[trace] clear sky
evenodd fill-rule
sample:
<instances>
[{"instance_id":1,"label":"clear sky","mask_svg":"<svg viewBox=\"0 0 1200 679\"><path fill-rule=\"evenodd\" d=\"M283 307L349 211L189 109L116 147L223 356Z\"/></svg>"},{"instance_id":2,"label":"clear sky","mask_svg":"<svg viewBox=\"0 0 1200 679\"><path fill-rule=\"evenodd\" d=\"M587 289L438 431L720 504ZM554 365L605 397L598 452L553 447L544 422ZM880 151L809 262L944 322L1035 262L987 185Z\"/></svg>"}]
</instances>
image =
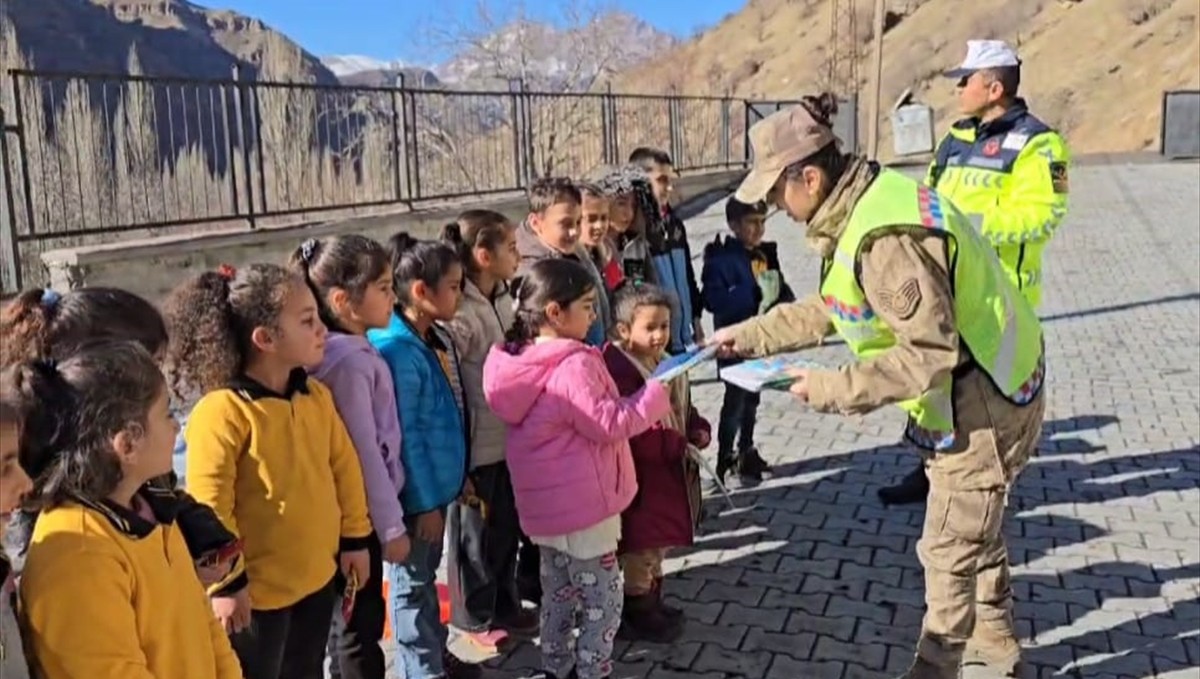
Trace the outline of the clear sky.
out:
<instances>
[{"instance_id":1,"label":"clear sky","mask_svg":"<svg viewBox=\"0 0 1200 679\"><path fill-rule=\"evenodd\" d=\"M297 41L307 50L320 56L335 54L357 54L386 60L394 59L426 63L442 60L447 55L427 53L430 42L414 34L441 16L458 16L460 22L469 20L476 15L477 0L197 0L200 5L229 9L258 18ZM657 28L685 38L700 26L710 26L745 4L744 0L602 0L602 6L631 12ZM562 14L562 9L570 0L529 0L523 4L530 18L555 22ZM482 0L492 7L513 6L513 2L501 0Z\"/></svg>"}]
</instances>

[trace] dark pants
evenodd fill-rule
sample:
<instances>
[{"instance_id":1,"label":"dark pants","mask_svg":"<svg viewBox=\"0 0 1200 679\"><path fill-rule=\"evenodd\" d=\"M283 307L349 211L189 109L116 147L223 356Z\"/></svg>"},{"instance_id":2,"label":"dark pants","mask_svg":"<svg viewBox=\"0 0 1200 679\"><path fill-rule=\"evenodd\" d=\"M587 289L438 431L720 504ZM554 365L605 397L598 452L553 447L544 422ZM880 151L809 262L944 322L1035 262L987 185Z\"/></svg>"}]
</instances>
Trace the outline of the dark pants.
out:
<instances>
[{"instance_id":1,"label":"dark pants","mask_svg":"<svg viewBox=\"0 0 1200 679\"><path fill-rule=\"evenodd\" d=\"M540 575L540 548L534 543L522 532L520 536L520 544L517 569L517 581L521 599L539 605L542 599L542 591Z\"/></svg>"},{"instance_id":2,"label":"dark pants","mask_svg":"<svg viewBox=\"0 0 1200 679\"><path fill-rule=\"evenodd\" d=\"M341 608L341 597L337 599L334 607L333 622L329 639L329 654L331 658L331 676L335 679L384 679L386 666L384 653L380 645L385 625L386 613L386 603L383 597L383 576L382 547L374 532L370 537L368 548L370 559L370 576L357 594L349 622L345 621ZM343 593L347 585L345 577L339 572L335 578L335 592Z\"/></svg>"},{"instance_id":3,"label":"dark pants","mask_svg":"<svg viewBox=\"0 0 1200 679\"><path fill-rule=\"evenodd\" d=\"M331 622L330 612L338 598L332 581L324 587L288 607L274 610L253 610L249 628L230 636L231 643L242 667L245 679L323 679L325 650Z\"/></svg>"},{"instance_id":4,"label":"dark pants","mask_svg":"<svg viewBox=\"0 0 1200 679\"><path fill-rule=\"evenodd\" d=\"M735 451L734 445L736 440L738 453L754 447L753 438L761 394L745 390L732 384L726 383L723 404L721 409L718 430L718 445L719 455L724 458L732 458Z\"/></svg>"},{"instance_id":5,"label":"dark pants","mask_svg":"<svg viewBox=\"0 0 1200 679\"><path fill-rule=\"evenodd\" d=\"M516 577L520 533L511 480L506 464L502 462L479 467L470 474L477 495L484 504L483 509L458 502L453 503L448 511L449 531L448 575L451 598L451 622L456 628L469 632L483 632L517 615L521 609Z\"/></svg>"}]
</instances>

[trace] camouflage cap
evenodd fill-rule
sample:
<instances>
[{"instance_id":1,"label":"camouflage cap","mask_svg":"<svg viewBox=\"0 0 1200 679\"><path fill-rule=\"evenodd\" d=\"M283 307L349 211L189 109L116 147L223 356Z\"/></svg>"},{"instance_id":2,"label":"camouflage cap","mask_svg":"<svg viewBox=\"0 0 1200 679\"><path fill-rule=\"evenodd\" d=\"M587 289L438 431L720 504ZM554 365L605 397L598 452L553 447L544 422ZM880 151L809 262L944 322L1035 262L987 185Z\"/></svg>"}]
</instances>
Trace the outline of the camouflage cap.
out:
<instances>
[{"instance_id":1,"label":"camouflage cap","mask_svg":"<svg viewBox=\"0 0 1200 679\"><path fill-rule=\"evenodd\" d=\"M589 180L601 189L606 196L613 196L634 193L639 183L649 184L646 172L637 165L627 164L619 166L601 166L588 175Z\"/></svg>"},{"instance_id":2,"label":"camouflage cap","mask_svg":"<svg viewBox=\"0 0 1200 679\"><path fill-rule=\"evenodd\" d=\"M830 127L817 120L805 106L797 105L772 114L751 127L748 136L753 153L753 163L751 169L735 193L736 199L743 203L752 204L765 200L780 176L787 167L813 155L837 139Z\"/></svg>"}]
</instances>

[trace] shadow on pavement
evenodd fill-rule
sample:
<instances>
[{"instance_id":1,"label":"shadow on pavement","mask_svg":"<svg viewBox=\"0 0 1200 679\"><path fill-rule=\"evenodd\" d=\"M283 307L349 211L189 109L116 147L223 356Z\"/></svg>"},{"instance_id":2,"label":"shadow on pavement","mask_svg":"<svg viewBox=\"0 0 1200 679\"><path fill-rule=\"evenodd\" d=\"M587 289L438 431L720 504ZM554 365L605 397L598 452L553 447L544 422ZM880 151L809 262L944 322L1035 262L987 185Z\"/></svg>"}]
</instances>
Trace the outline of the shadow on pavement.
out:
<instances>
[{"instance_id":1,"label":"shadow on pavement","mask_svg":"<svg viewBox=\"0 0 1200 679\"><path fill-rule=\"evenodd\" d=\"M626 677L713 677L888 676L902 672L909 662L923 614L923 576L914 551L923 521L923 507L883 507L874 491L911 470L915 454L904 445L890 445L778 465L769 479L757 487L732 487L738 508L731 511L720 494L706 497L707 518L697 545L671 552L665 589L669 602L687 611L688 627L681 641L669 646L617 643L615 678ZM1078 506L1120 500L1125 506L1161 492L1200 489L1200 456L1195 448L1111 457L1079 434L1118 423L1116 416L1101 414L1046 422L1041 454L1017 482L1006 527L1014 576L1018 629L1026 643L1036 643L1026 657L1047 676L1128 676L1128 665L1153 656L1145 671L1200 666L1200 635L1180 639L1200 627L1200 605L1195 600L1176 602L1149 616L1107 610L1106 600L1161 598L1163 588L1178 580L1200 577L1198 565L1157 568L1120 560L1121 541L1133 539L1123 531L1121 508L1103 526L1071 515ZM538 668L537 647L525 645L508 658L505 667ZM509 670L495 677L529 674ZM1074 629L1082 619L1088 630Z\"/></svg>"}]
</instances>

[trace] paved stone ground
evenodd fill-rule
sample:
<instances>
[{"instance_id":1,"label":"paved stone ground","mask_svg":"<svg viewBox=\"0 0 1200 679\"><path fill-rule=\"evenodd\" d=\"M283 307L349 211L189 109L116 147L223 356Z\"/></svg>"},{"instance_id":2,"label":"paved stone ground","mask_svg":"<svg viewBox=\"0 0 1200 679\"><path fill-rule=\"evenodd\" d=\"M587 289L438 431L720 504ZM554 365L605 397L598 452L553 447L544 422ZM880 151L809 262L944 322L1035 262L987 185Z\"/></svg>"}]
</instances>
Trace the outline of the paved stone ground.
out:
<instances>
[{"instance_id":1,"label":"paved stone ground","mask_svg":"<svg viewBox=\"0 0 1200 679\"><path fill-rule=\"evenodd\" d=\"M1007 524L1022 640L1037 679L1054 677L1191 679L1200 677L1200 190L1200 165L1111 166L1079 167L1072 178L1072 213L1050 249L1045 314L1050 365L1049 404L1041 455L1018 481ZM922 509L882 508L873 492L911 469L913 455L897 444L903 417L891 409L853 420L813 414L781 394L770 394L760 411L759 442L776 475L758 487L736 489L736 512L711 497L701 542L668 560L667 596L687 611L690 626L682 641L670 647L618 644L616 678L868 679L893 677L907 668L923 609L923 578L914 551L922 520ZM776 216L767 236L780 242L786 274L799 294L816 286L817 259L804 248L799 228ZM538 666L537 648L527 645L489 664L488 679L522 677ZM721 229L721 204L689 222L696 250ZM697 385L694 395L702 412L715 422L722 392L718 383ZM845 351L833 346L813 353L815 360L845 361ZM968 667L964 677L988 677Z\"/></svg>"}]
</instances>

